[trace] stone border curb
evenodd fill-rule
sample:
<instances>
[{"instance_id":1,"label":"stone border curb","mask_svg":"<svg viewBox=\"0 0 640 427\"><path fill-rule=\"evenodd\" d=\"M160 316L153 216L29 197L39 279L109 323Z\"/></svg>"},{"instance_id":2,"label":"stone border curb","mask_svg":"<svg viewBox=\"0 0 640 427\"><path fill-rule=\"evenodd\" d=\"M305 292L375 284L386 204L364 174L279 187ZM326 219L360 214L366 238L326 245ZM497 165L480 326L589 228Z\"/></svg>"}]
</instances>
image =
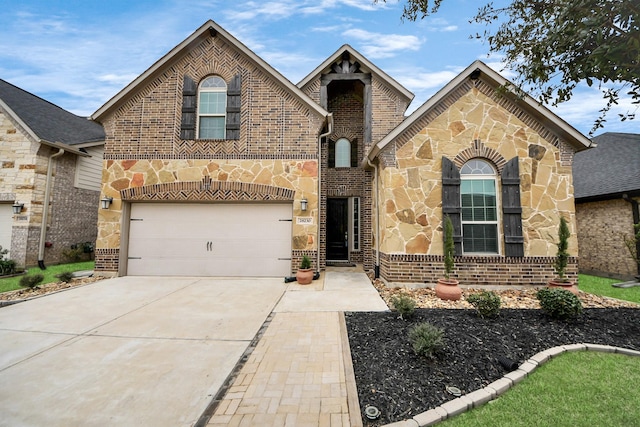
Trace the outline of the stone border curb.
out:
<instances>
[{"instance_id":1,"label":"stone border curb","mask_svg":"<svg viewBox=\"0 0 640 427\"><path fill-rule=\"evenodd\" d=\"M560 354L575 351L593 351L607 353L613 353L640 357L640 351L606 345L584 343L558 346L548 349L536 354L521 364L518 368L483 388L469 393L447 402L442 405L419 414L410 419L384 425L384 427L428 427L471 409L478 407L496 398L524 379L539 366Z\"/></svg>"}]
</instances>

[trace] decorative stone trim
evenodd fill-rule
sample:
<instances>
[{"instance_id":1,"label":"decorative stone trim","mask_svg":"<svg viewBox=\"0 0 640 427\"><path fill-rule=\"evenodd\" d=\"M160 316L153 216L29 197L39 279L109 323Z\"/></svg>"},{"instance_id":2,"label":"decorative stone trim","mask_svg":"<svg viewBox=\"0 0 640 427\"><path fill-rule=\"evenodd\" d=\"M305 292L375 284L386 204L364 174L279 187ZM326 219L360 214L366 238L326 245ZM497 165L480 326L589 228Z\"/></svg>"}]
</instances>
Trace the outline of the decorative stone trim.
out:
<instances>
[{"instance_id":1,"label":"decorative stone trim","mask_svg":"<svg viewBox=\"0 0 640 427\"><path fill-rule=\"evenodd\" d=\"M507 162L501 154L495 150L484 145L481 140L474 140L471 147L461 152L455 157L453 161L459 169L468 161L474 158L478 158L479 157L484 158L492 162L498 170L498 174L501 174L503 169Z\"/></svg>"},{"instance_id":2,"label":"decorative stone trim","mask_svg":"<svg viewBox=\"0 0 640 427\"><path fill-rule=\"evenodd\" d=\"M199 181L165 183L124 189L120 193L122 200L127 201L173 200L206 201L294 201L295 190L261 184L239 182L214 181L208 176Z\"/></svg>"},{"instance_id":3,"label":"decorative stone trim","mask_svg":"<svg viewBox=\"0 0 640 427\"><path fill-rule=\"evenodd\" d=\"M440 422L471 409L476 408L498 397L532 373L540 366L555 357L566 352L583 351L591 351L620 354L635 357L640 357L640 352L634 350L606 345L583 343L558 346L540 352L521 364L518 369L507 374L502 378L490 384L483 388L451 400L442 405L419 414L415 416L410 420L400 423L388 424L384 427L389 427L411 422L409 425L422 427L435 425Z\"/></svg>"},{"instance_id":4,"label":"decorative stone trim","mask_svg":"<svg viewBox=\"0 0 640 427\"><path fill-rule=\"evenodd\" d=\"M139 154L109 154L105 153L104 160L174 160L195 159L199 160L204 159L234 160L317 160L317 154L301 154L285 153L273 154L269 153L263 154L226 154L216 153L170 154L153 153Z\"/></svg>"}]
</instances>

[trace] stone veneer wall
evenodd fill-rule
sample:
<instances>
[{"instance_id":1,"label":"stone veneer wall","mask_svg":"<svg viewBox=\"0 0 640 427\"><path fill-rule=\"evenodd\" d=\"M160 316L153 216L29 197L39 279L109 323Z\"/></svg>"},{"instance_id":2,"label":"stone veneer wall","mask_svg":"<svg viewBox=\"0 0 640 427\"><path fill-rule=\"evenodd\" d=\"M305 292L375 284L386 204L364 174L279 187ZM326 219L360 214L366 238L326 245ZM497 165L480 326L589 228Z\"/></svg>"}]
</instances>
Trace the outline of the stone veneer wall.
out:
<instances>
[{"instance_id":1,"label":"stone veneer wall","mask_svg":"<svg viewBox=\"0 0 640 427\"><path fill-rule=\"evenodd\" d=\"M548 272L556 252L557 230L561 214L567 219L571 233L569 252L575 258L578 254L571 168L574 149L506 98L497 98L492 87L480 80L473 84L467 81L455 89L432 110L427 113L393 143L388 145L381 154L380 183L381 253L386 259L386 266L380 266L384 278L389 281L406 281L414 278L420 282L433 280L437 275L438 258L429 258L443 254L442 221L442 157L446 156L460 168L469 158L479 157L491 160L499 173L505 162L517 156L519 160L523 234L525 257L514 261L500 256L483 258L473 257L471 262L466 256L461 260L463 269L473 272L461 277L479 283L485 282L484 275L501 282L505 278L519 278L519 282L539 283L549 276ZM498 176L498 199L501 193L500 180ZM402 258L414 254L416 258ZM505 245L501 241L501 254Z\"/></svg>"},{"instance_id":2,"label":"stone veneer wall","mask_svg":"<svg viewBox=\"0 0 640 427\"><path fill-rule=\"evenodd\" d=\"M631 257L624 242L624 236L630 238L633 234L633 217L631 204L621 199L598 201L576 204L577 236L580 246L579 270L582 272L625 279L629 279L638 274L637 265Z\"/></svg>"}]
</instances>

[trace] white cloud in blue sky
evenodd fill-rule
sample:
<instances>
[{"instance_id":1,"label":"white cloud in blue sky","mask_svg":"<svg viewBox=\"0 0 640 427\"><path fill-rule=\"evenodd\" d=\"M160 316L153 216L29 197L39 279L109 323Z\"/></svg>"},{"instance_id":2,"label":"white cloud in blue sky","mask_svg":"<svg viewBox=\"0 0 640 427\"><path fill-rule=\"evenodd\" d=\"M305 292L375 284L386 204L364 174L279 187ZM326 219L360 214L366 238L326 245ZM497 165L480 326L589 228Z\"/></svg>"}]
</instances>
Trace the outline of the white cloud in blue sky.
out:
<instances>
[{"instance_id":1,"label":"white cloud in blue sky","mask_svg":"<svg viewBox=\"0 0 640 427\"><path fill-rule=\"evenodd\" d=\"M11 0L2 9L0 16L0 77L22 88L77 114L89 115L209 19L214 20L294 83L302 79L342 45L349 44L416 95L409 111L413 111L477 58L498 71L502 69L499 56L487 57L487 45L468 36L483 29L469 22L481 3L476 0L444 0L439 13L418 22L401 21L403 1L374 2L370 0L276 0L269 1L201 0L186 2L178 0L136 0L85 1ZM592 88L580 87L572 101L552 110L584 133L588 132L603 103L597 91ZM621 123L616 118L618 112L626 112L634 106L623 104L609 116L606 131L640 132L640 120ZM516 76L502 72L510 80Z\"/></svg>"}]
</instances>

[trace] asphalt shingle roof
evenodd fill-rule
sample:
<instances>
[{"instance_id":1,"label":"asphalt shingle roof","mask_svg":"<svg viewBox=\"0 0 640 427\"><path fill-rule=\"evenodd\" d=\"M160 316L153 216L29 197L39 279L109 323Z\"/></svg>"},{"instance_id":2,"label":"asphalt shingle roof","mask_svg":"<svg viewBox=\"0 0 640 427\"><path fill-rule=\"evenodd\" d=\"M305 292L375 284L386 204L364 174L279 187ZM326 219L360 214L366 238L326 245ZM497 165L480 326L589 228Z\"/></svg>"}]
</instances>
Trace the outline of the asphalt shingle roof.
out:
<instances>
[{"instance_id":1,"label":"asphalt shingle roof","mask_svg":"<svg viewBox=\"0 0 640 427\"><path fill-rule=\"evenodd\" d=\"M101 125L86 118L71 113L49 102L0 79L0 98L40 139L54 143L58 142L70 145L99 141L103 141L105 137L104 131Z\"/></svg>"},{"instance_id":2,"label":"asphalt shingle roof","mask_svg":"<svg viewBox=\"0 0 640 427\"><path fill-rule=\"evenodd\" d=\"M574 195L576 199L600 197L619 195L626 192L640 192L640 134L620 133L605 133L593 138L598 147L576 153L573 164Z\"/></svg>"}]
</instances>

